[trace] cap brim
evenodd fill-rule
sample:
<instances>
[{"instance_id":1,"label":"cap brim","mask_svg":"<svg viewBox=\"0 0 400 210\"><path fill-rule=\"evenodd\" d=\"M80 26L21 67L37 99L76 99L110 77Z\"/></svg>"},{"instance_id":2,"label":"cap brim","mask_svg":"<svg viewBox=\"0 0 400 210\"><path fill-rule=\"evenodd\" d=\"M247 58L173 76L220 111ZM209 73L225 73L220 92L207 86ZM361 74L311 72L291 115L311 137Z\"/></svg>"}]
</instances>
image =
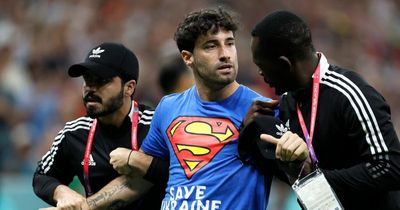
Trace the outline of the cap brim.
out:
<instances>
[{"instance_id":1,"label":"cap brim","mask_svg":"<svg viewBox=\"0 0 400 210\"><path fill-rule=\"evenodd\" d=\"M263 141L258 137L263 133L271 135L276 138L280 138L285 131L277 129L280 128L284 128L283 123L278 119L272 116L257 116L245 127L243 129L240 134L239 139L239 149L244 153L250 153L256 151L260 153L266 159L275 159L275 151L276 145Z\"/></svg>"},{"instance_id":2,"label":"cap brim","mask_svg":"<svg viewBox=\"0 0 400 210\"><path fill-rule=\"evenodd\" d=\"M68 70L68 75L71 77L79 77L85 74L93 74L100 77L104 78L108 78L112 77L117 76L118 73L113 69L107 66L94 62L87 60L87 61L80 63L72 65Z\"/></svg>"}]
</instances>

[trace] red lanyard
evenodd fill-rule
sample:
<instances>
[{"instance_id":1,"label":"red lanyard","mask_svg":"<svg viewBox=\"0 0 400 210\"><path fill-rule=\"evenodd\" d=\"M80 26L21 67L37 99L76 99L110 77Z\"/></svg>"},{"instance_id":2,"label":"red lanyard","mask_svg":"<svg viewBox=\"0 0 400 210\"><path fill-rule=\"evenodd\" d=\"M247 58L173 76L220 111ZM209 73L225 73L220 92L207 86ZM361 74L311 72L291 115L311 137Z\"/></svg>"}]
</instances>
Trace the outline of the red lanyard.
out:
<instances>
[{"instance_id":1,"label":"red lanyard","mask_svg":"<svg viewBox=\"0 0 400 210\"><path fill-rule=\"evenodd\" d=\"M86 185L87 195L89 196L93 194L89 183L89 165L90 157L92 146L94 135L97 125L97 119L94 119L91 128L90 128L85 151L83 165L83 172L85 184ZM138 122L139 114L139 107L137 102L136 101L132 101L134 106L133 109L131 120L132 127L131 128L131 137L132 149L136 151L138 150L137 135Z\"/></svg>"},{"instance_id":2,"label":"red lanyard","mask_svg":"<svg viewBox=\"0 0 400 210\"><path fill-rule=\"evenodd\" d=\"M311 156L312 162L316 164L317 160L314 149L313 148L312 143L314 132L316 118L318 103L319 94L320 80L320 66L319 63L314 73L313 79L312 94L311 116L310 123L310 132L309 134L301 112L298 103L296 105L297 113L300 124Z\"/></svg>"}]
</instances>

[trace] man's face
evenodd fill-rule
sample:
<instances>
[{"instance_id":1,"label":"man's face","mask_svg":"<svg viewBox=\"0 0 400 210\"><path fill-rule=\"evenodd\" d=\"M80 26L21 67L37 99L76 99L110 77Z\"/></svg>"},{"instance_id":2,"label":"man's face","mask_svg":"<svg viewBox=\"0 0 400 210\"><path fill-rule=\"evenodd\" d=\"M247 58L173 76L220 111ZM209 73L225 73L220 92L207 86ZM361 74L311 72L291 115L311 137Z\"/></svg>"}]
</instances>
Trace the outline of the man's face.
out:
<instances>
[{"instance_id":1,"label":"man's face","mask_svg":"<svg viewBox=\"0 0 400 210\"><path fill-rule=\"evenodd\" d=\"M282 65L282 62L277 58L269 58L259 47L260 43L258 37L253 37L251 40L251 48L252 52L253 62L258 66L260 75L263 76L265 82L269 84L270 87L275 88L275 95L281 95L286 92L287 92L290 85L289 82L290 78L288 77L290 76L288 71L287 66Z\"/></svg>"},{"instance_id":2,"label":"man's face","mask_svg":"<svg viewBox=\"0 0 400 210\"><path fill-rule=\"evenodd\" d=\"M200 35L196 41L192 56L191 57L191 64L188 64L192 67L196 81L198 82L197 85L205 84L206 86L216 88L223 87L231 83L236 80L238 66L235 39L232 31L228 31L221 29L213 33L210 31L205 35Z\"/></svg>"},{"instance_id":3,"label":"man's face","mask_svg":"<svg viewBox=\"0 0 400 210\"><path fill-rule=\"evenodd\" d=\"M105 79L101 78L97 76L87 74L83 76L84 81L83 88L83 100L88 116L94 118L105 116L112 113L121 108L123 104L124 90L120 77L116 77Z\"/></svg>"}]
</instances>

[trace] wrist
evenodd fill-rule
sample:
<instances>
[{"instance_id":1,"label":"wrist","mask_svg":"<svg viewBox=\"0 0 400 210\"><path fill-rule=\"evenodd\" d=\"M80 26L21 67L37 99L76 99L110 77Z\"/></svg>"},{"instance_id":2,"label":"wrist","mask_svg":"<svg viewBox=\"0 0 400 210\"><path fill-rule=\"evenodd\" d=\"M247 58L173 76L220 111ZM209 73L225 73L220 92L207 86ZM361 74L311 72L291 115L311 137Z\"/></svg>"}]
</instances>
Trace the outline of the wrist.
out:
<instances>
[{"instance_id":1,"label":"wrist","mask_svg":"<svg viewBox=\"0 0 400 210\"><path fill-rule=\"evenodd\" d=\"M302 176L304 176L312 172L313 168L312 166L312 162L310 156L307 156L309 157L305 160L304 161Z\"/></svg>"},{"instance_id":2,"label":"wrist","mask_svg":"<svg viewBox=\"0 0 400 210\"><path fill-rule=\"evenodd\" d=\"M134 168L134 170L136 170L140 176L141 177L143 177L147 172L149 168L152 161L153 157L142 152L134 151L134 154L132 155L132 159L130 162L130 167Z\"/></svg>"},{"instance_id":3,"label":"wrist","mask_svg":"<svg viewBox=\"0 0 400 210\"><path fill-rule=\"evenodd\" d=\"M64 192L70 189L66 186L62 184L61 184L59 185L55 188L55 189L53 193L53 200L57 203L58 200L63 197Z\"/></svg>"},{"instance_id":4,"label":"wrist","mask_svg":"<svg viewBox=\"0 0 400 210\"><path fill-rule=\"evenodd\" d=\"M129 153L127 160L127 166L130 167L132 166L129 164L130 162L131 155L133 151L132 149Z\"/></svg>"}]
</instances>

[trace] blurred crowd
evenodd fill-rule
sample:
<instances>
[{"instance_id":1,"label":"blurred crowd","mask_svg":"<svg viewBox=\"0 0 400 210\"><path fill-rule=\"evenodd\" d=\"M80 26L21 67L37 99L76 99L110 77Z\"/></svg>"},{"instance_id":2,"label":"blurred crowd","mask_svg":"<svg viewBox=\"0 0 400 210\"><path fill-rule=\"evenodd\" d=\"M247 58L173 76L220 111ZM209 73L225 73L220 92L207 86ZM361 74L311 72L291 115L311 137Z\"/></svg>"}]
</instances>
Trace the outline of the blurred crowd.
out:
<instances>
[{"instance_id":1,"label":"blurred crowd","mask_svg":"<svg viewBox=\"0 0 400 210\"><path fill-rule=\"evenodd\" d=\"M325 54L331 64L337 64L357 71L383 95L391 106L393 119L398 135L400 130L400 68L400 2L396 0L321 1L317 0L252 0L248 1L232 0L198 0L192 1L167 0L1 0L0 5L0 172L9 174L16 173L32 173L38 160L47 150L52 141L65 122L83 114L81 94L81 79L70 79L65 72L72 63L81 61L88 49L99 43L106 41L121 42L134 51L140 60L140 74L136 99L155 106L164 94L157 83L157 77L162 60L169 55L178 53L173 37L177 25L190 10L219 5L223 5L235 11L241 21L241 28L237 34L237 44L239 60L239 82L247 85L270 97L277 98L258 74L250 56L250 31L253 25L268 12L278 9L288 9L302 16L309 24L312 30L315 48Z\"/></svg>"}]
</instances>

